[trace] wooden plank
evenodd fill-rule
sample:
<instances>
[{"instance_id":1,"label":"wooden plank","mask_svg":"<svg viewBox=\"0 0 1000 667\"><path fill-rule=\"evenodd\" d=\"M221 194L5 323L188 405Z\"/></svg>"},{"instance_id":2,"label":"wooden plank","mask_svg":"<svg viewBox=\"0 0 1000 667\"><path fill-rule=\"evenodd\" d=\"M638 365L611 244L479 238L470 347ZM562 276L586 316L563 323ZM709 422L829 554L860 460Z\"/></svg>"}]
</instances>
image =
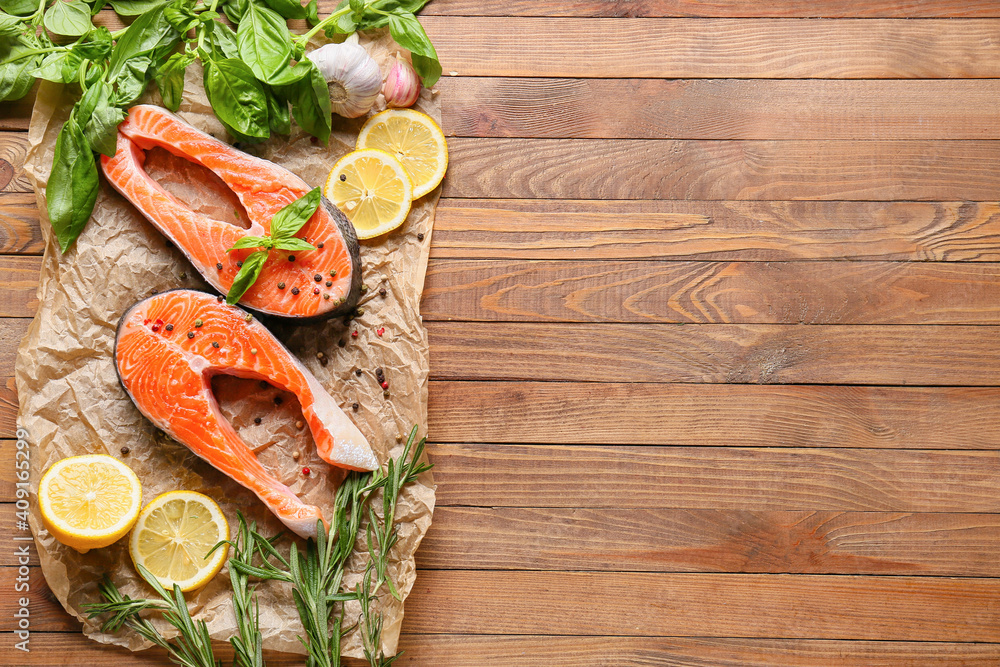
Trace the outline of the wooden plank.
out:
<instances>
[{"instance_id":1,"label":"wooden plank","mask_svg":"<svg viewBox=\"0 0 1000 667\"><path fill-rule=\"evenodd\" d=\"M41 267L41 257L0 256L0 318L33 317L34 313L38 306L37 292Z\"/></svg>"},{"instance_id":2,"label":"wooden plank","mask_svg":"<svg viewBox=\"0 0 1000 667\"><path fill-rule=\"evenodd\" d=\"M912 642L704 638L566 637L534 635L402 634L399 646L405 651L394 665L447 665L451 667L481 667L485 664L500 664L510 667L532 667L542 662L551 667L577 667L582 664L627 667L648 667L655 664L726 667L828 667L831 656L836 656L838 665L872 667L911 667L916 664L933 664L937 667L994 667L1000 654L1000 646L982 643ZM162 653L150 650L134 654L120 648L100 645L77 633L32 632L30 653L14 653L11 647L0 645L0 660L27 667L86 664L92 667L119 667L124 664L165 667L172 665ZM302 657L275 653L264 653L268 666L302 665ZM231 652L226 645L217 644L216 653L228 665ZM345 665L368 664L345 660Z\"/></svg>"},{"instance_id":3,"label":"wooden plank","mask_svg":"<svg viewBox=\"0 0 1000 667\"><path fill-rule=\"evenodd\" d=\"M991 577L1000 575L996 554L1000 548L1000 516L987 514L902 514L846 512L775 512L700 510L673 510L439 507L435 512L434 522L416 557L421 569L448 569L741 572L747 573L922 574Z\"/></svg>"},{"instance_id":4,"label":"wooden plank","mask_svg":"<svg viewBox=\"0 0 1000 667\"><path fill-rule=\"evenodd\" d=\"M430 265L421 306L423 320L591 322L639 322L809 324L1000 324L1000 264L971 264L852 262L728 263L706 262L525 262L512 267L508 262L439 260ZM0 257L0 317L32 317L35 311L40 257Z\"/></svg>"},{"instance_id":5,"label":"wooden plank","mask_svg":"<svg viewBox=\"0 0 1000 667\"><path fill-rule=\"evenodd\" d=\"M442 380L502 380L651 382L995 386L1000 385L1000 351L995 344L999 330L992 326L728 325L666 325L509 323L502 327L487 323L430 322L426 325L429 333L431 378Z\"/></svg>"},{"instance_id":6,"label":"wooden plank","mask_svg":"<svg viewBox=\"0 0 1000 667\"><path fill-rule=\"evenodd\" d=\"M995 555L1000 547L1000 516L988 514L900 514L872 512L762 512L758 511L439 507L435 512L433 524L416 557L419 569L577 570L598 571L876 574L996 577L1000 571ZM0 504L0 523L5 535L24 534L15 530L14 506ZM13 566L21 562L16 542L0 552L0 565ZM30 543L28 565L38 565L37 549Z\"/></svg>"},{"instance_id":7,"label":"wooden plank","mask_svg":"<svg viewBox=\"0 0 1000 667\"><path fill-rule=\"evenodd\" d=\"M28 146L26 134L19 132L0 132L0 193L33 193L33 186L27 174L24 170L24 162Z\"/></svg>"},{"instance_id":8,"label":"wooden plank","mask_svg":"<svg viewBox=\"0 0 1000 667\"><path fill-rule=\"evenodd\" d=\"M499 634L538 633L595 636L614 634L621 636L776 637L789 638L995 642L1000 638L1000 609L993 602L1000 593L1000 579L889 576L870 576L662 573L608 573L422 570L406 607L405 633L480 633ZM33 631L76 631L79 627L50 596L38 569L32 567L30 611ZM0 600L0 632L13 630L12 600ZM17 568L0 568L0 584L12 587Z\"/></svg>"},{"instance_id":9,"label":"wooden plank","mask_svg":"<svg viewBox=\"0 0 1000 667\"><path fill-rule=\"evenodd\" d=\"M994 19L894 20L837 20L647 19L458 17L426 16L421 20L434 44L445 72L468 76L643 78L801 78L842 79L887 78L994 78L1000 75L1000 44L994 38L998 26Z\"/></svg>"},{"instance_id":10,"label":"wooden plank","mask_svg":"<svg viewBox=\"0 0 1000 667\"><path fill-rule=\"evenodd\" d=\"M636 383L505 382L431 381L429 393L428 433L433 442L461 442L634 445L802 447L941 449L1000 449L1000 388L931 388L759 385L677 385ZM0 481L3 475L4 459L0 457Z\"/></svg>"},{"instance_id":11,"label":"wooden plank","mask_svg":"<svg viewBox=\"0 0 1000 667\"><path fill-rule=\"evenodd\" d=\"M725 260L860 259L960 261L1000 261L1000 208L996 203L943 202L727 201L581 201L442 199L436 215L431 258L580 259L652 259L685 258Z\"/></svg>"},{"instance_id":12,"label":"wooden plank","mask_svg":"<svg viewBox=\"0 0 1000 667\"><path fill-rule=\"evenodd\" d=\"M544 16L624 18L633 17L720 17L743 18L768 17L783 18L923 18L1000 17L1000 9L995 2L984 0L870 0L864 3L853 0L783 0L765 3L742 0L583 0L507 0L501 3L484 3L479 0L436 0L421 11L421 16L442 15L465 16ZM336 5L330 0L319 2L321 12L330 10Z\"/></svg>"},{"instance_id":13,"label":"wooden plank","mask_svg":"<svg viewBox=\"0 0 1000 667\"><path fill-rule=\"evenodd\" d=\"M18 409L18 404L16 394L15 382L13 377L5 377L0 382L0 438L10 438L14 437L16 428L15 422ZM13 368L10 366L9 374L13 375Z\"/></svg>"},{"instance_id":14,"label":"wooden plank","mask_svg":"<svg viewBox=\"0 0 1000 667\"><path fill-rule=\"evenodd\" d=\"M567 322L636 322L804 324L1000 324L1000 264L889 263L879 262L787 262L531 261L512 264L504 260L440 260L430 264L420 309L424 320ZM2 315L27 316L34 312L32 276L37 275L38 261L33 258L7 258L14 271L10 283L0 285L9 295L0 301Z\"/></svg>"},{"instance_id":15,"label":"wooden plank","mask_svg":"<svg viewBox=\"0 0 1000 667\"><path fill-rule=\"evenodd\" d=\"M681 509L800 511L967 512L1000 513L996 488L1000 481L1000 463L995 452L973 451L674 447L433 444L428 451L434 464L438 506Z\"/></svg>"},{"instance_id":16,"label":"wooden plank","mask_svg":"<svg viewBox=\"0 0 1000 667\"><path fill-rule=\"evenodd\" d=\"M444 199L438 204L431 258L585 259L653 259L686 258L724 260L865 259L933 261L1000 261L1000 207L994 202L947 202L727 201L583 201ZM0 238L11 253L39 254L43 248L33 194L0 194ZM4 211L14 215L5 232ZM11 203L13 198L24 198L22 203Z\"/></svg>"},{"instance_id":17,"label":"wooden plank","mask_svg":"<svg viewBox=\"0 0 1000 667\"><path fill-rule=\"evenodd\" d=\"M43 253L44 245L39 226L39 215L34 193L0 193L0 254L19 254L34 255Z\"/></svg>"},{"instance_id":18,"label":"wooden plank","mask_svg":"<svg viewBox=\"0 0 1000 667\"><path fill-rule=\"evenodd\" d=\"M624 199L771 200L992 200L1000 191L1000 141L734 141L456 138L449 142L451 161L443 189L445 196L468 198Z\"/></svg>"},{"instance_id":19,"label":"wooden plank","mask_svg":"<svg viewBox=\"0 0 1000 667\"><path fill-rule=\"evenodd\" d=\"M0 377L7 378L12 377L17 349L26 333L31 320L26 318L0 318Z\"/></svg>"},{"instance_id":20,"label":"wooden plank","mask_svg":"<svg viewBox=\"0 0 1000 667\"><path fill-rule=\"evenodd\" d=\"M771 139L996 139L1000 108L1000 80L741 80L588 79L444 77L438 87L447 103L442 108L444 130L447 135L468 137L716 139L766 140Z\"/></svg>"}]
</instances>

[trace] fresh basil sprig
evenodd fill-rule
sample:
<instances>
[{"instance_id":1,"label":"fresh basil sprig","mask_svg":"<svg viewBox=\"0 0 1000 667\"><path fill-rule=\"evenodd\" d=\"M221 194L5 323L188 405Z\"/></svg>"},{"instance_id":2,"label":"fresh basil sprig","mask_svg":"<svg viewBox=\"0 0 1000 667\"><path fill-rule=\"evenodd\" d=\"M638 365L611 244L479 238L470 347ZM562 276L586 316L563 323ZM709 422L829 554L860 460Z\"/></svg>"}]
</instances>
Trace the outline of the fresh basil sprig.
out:
<instances>
[{"instance_id":1,"label":"fresh basil sprig","mask_svg":"<svg viewBox=\"0 0 1000 667\"><path fill-rule=\"evenodd\" d=\"M318 186L302 197L284 207L275 214L270 223L270 233L262 237L248 235L239 239L227 252L240 249L260 248L246 257L227 295L226 301L231 305L237 303L245 293L257 280L269 255L270 248L292 251L304 251L316 249L313 245L295 235L313 215L321 202L321 192Z\"/></svg>"}]
</instances>

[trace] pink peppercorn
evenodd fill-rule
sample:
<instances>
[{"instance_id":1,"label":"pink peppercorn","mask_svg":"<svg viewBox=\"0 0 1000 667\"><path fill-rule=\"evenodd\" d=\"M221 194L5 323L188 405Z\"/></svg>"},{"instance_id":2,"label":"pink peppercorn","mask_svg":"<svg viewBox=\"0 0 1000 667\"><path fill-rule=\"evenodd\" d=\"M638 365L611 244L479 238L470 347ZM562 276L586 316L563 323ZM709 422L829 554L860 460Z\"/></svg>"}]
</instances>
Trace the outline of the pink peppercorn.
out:
<instances>
[{"instance_id":1,"label":"pink peppercorn","mask_svg":"<svg viewBox=\"0 0 1000 667\"><path fill-rule=\"evenodd\" d=\"M305 476L309 476L311 473L311 471L309 467L304 467L302 470L302 474Z\"/></svg>"}]
</instances>

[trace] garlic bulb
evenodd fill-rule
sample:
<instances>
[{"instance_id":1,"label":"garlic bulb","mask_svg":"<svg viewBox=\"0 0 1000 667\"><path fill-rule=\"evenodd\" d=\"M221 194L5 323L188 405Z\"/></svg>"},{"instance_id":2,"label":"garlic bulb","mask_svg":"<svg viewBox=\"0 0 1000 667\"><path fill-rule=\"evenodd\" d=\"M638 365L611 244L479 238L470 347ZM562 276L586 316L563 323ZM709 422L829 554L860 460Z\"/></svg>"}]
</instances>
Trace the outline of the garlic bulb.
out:
<instances>
[{"instance_id":1,"label":"garlic bulb","mask_svg":"<svg viewBox=\"0 0 1000 667\"><path fill-rule=\"evenodd\" d=\"M408 61L397 58L391 67L385 81L383 92L387 106L399 108L411 107L419 97L421 89L421 81L414 68Z\"/></svg>"},{"instance_id":2,"label":"garlic bulb","mask_svg":"<svg viewBox=\"0 0 1000 667\"><path fill-rule=\"evenodd\" d=\"M368 112L374 105L382 85L381 73L377 63L357 41L349 41L339 44L327 44L311 52L307 56L315 65L328 84L331 97L331 107L333 112L348 118L353 118L361 116Z\"/></svg>"}]
</instances>

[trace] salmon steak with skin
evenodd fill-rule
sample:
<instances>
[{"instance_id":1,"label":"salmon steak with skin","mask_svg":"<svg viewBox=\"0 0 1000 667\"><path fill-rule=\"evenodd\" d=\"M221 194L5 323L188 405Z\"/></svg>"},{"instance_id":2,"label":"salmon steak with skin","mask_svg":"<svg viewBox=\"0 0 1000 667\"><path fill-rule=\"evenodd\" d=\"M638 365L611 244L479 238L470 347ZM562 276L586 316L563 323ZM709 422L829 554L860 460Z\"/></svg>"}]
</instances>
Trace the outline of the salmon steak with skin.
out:
<instances>
[{"instance_id":1,"label":"salmon steak with skin","mask_svg":"<svg viewBox=\"0 0 1000 667\"><path fill-rule=\"evenodd\" d=\"M161 293L138 302L123 315L118 325L114 353L117 371L123 387L143 415L156 426L222 472L253 492L287 527L302 537L315 536L321 513L317 507L305 503L262 466L251 449L222 414L211 387L212 376L225 374L264 381L294 394L301 404L304 421L309 427L321 458L333 466L353 470L375 470L379 464L366 438L309 371L265 327L240 308L220 302L218 297L199 291L181 289Z\"/></svg>"},{"instance_id":2,"label":"salmon steak with skin","mask_svg":"<svg viewBox=\"0 0 1000 667\"><path fill-rule=\"evenodd\" d=\"M241 237L269 235L271 218L280 210L312 190L303 180L280 165L245 153L197 129L161 107L140 105L132 107L118 129L117 150L113 157L101 156L101 167L109 183L132 204L185 255L210 285L223 294L228 293L245 258L260 247L228 251ZM360 250L353 226L329 200L322 198L320 206L296 235L316 247L306 251L271 250L258 278L241 297L240 304L261 313L289 318L321 318L347 313L356 306L361 286ZM178 174L192 171L185 186L207 203L205 207L192 207L168 187ZM150 173L153 164L170 178L155 179Z\"/></svg>"}]
</instances>

